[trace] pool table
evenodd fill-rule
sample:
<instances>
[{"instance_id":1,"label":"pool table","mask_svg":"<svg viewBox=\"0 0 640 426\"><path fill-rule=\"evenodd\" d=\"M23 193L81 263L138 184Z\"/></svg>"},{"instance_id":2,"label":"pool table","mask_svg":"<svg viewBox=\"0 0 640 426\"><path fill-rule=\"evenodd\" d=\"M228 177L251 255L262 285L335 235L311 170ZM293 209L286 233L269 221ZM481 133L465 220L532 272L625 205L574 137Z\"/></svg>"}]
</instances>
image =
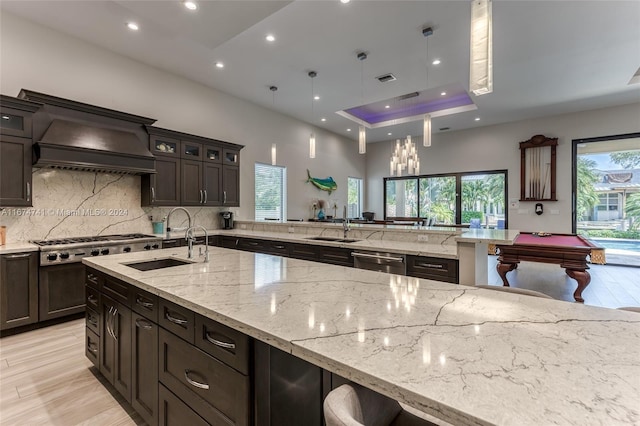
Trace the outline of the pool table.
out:
<instances>
[{"instance_id":1,"label":"pool table","mask_svg":"<svg viewBox=\"0 0 640 426\"><path fill-rule=\"evenodd\" d=\"M588 272L587 258L590 254L592 249L600 248L585 238L572 234L554 234L547 236L538 236L533 233L521 233L515 240L513 245L497 245L499 256L497 266L497 271L503 282L504 286L509 286L506 274L517 268L520 261L526 261L558 264L565 269L567 275L577 281L578 286L574 293L574 297L577 302L584 302L582 292L590 282L591 278Z\"/></svg>"}]
</instances>

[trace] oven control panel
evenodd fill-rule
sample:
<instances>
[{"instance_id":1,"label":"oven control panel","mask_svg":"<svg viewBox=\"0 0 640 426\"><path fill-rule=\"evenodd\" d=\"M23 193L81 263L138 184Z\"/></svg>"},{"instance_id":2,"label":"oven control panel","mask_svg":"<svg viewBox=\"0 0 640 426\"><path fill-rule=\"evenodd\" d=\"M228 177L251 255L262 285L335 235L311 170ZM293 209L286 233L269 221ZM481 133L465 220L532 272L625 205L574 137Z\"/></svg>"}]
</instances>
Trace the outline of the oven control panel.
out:
<instances>
[{"instance_id":1,"label":"oven control panel","mask_svg":"<svg viewBox=\"0 0 640 426\"><path fill-rule=\"evenodd\" d=\"M42 266L69 263L75 262L79 262L85 257L91 257L134 252L159 249L162 247L161 238L156 241L151 241L139 242L128 244L105 245L97 246L90 246L78 248L70 248L58 247L54 249L50 249L42 250L40 256L40 265Z\"/></svg>"}]
</instances>

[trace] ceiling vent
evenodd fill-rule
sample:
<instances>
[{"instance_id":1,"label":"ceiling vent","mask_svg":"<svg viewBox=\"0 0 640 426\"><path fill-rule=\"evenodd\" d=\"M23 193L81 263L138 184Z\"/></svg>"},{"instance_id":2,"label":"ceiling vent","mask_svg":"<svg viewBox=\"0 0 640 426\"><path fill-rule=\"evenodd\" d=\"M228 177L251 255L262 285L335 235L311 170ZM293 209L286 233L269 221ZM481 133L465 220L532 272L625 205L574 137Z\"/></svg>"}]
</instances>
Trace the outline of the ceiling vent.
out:
<instances>
[{"instance_id":1,"label":"ceiling vent","mask_svg":"<svg viewBox=\"0 0 640 426\"><path fill-rule=\"evenodd\" d=\"M443 127L438 129L441 131L445 131L450 130L450 127Z\"/></svg>"},{"instance_id":2,"label":"ceiling vent","mask_svg":"<svg viewBox=\"0 0 640 426\"><path fill-rule=\"evenodd\" d=\"M397 80L396 79L396 78L393 74L389 73L390 74L387 74L376 77L377 80L383 83L393 81Z\"/></svg>"},{"instance_id":3,"label":"ceiling vent","mask_svg":"<svg viewBox=\"0 0 640 426\"><path fill-rule=\"evenodd\" d=\"M413 98L419 96L419 92L414 92L410 93L397 97L397 100L401 101Z\"/></svg>"}]
</instances>

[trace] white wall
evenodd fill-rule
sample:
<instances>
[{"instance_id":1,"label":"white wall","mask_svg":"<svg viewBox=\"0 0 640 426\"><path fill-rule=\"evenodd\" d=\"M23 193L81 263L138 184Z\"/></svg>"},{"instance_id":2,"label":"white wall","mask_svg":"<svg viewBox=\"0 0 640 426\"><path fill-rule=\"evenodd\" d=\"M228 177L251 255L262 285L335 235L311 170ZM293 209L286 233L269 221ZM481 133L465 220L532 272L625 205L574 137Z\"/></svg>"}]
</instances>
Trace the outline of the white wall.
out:
<instances>
[{"instance_id":1,"label":"white wall","mask_svg":"<svg viewBox=\"0 0 640 426\"><path fill-rule=\"evenodd\" d=\"M315 159L308 159L308 138L311 131L310 125L136 61L28 21L3 11L0 18L0 93L15 97L22 88L157 119L157 126L245 145L241 153L241 207L237 213L239 219L252 220L254 215L254 162L270 163L270 145L275 142L278 147L278 164L287 167L288 181L288 218L308 218L312 199L334 200L341 206L347 202L347 176L365 177L365 157L357 153L357 142L316 128L317 154ZM314 177L326 178L330 174L338 184L338 190L330 196L306 183L307 167Z\"/></svg>"},{"instance_id":2,"label":"white wall","mask_svg":"<svg viewBox=\"0 0 640 426\"><path fill-rule=\"evenodd\" d=\"M520 202L519 209L509 210L509 228L525 231L572 232L571 192L571 141L577 139L640 132L640 103L628 105L493 126L481 127L476 129L433 134L430 148L418 147L421 164L421 173L426 174L504 169L508 169L508 198L520 199L520 157L519 142L526 140L537 134L560 138L557 150L557 202L544 202L544 215L538 216L533 211L535 202ZM383 197L383 177L389 176L389 162L392 149L392 141L372 144L368 147L366 188L367 196L367 210L376 211L376 217L382 218L384 214ZM560 215L550 215L551 208L559 210ZM527 214L519 214L518 210L528 210Z\"/></svg>"}]
</instances>

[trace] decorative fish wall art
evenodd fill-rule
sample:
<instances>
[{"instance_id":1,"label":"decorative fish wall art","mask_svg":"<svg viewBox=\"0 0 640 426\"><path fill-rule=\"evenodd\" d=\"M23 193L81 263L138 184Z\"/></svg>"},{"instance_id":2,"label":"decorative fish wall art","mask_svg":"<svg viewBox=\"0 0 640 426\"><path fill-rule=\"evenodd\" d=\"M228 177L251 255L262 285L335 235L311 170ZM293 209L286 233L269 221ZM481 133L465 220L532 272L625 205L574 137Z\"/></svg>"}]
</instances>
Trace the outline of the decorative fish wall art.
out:
<instances>
[{"instance_id":1,"label":"decorative fish wall art","mask_svg":"<svg viewBox=\"0 0 640 426\"><path fill-rule=\"evenodd\" d=\"M319 189L326 191L330 194L337 189L337 184L331 176L325 179L320 179L311 177L309 169L307 169L308 178L307 182L310 182Z\"/></svg>"}]
</instances>

